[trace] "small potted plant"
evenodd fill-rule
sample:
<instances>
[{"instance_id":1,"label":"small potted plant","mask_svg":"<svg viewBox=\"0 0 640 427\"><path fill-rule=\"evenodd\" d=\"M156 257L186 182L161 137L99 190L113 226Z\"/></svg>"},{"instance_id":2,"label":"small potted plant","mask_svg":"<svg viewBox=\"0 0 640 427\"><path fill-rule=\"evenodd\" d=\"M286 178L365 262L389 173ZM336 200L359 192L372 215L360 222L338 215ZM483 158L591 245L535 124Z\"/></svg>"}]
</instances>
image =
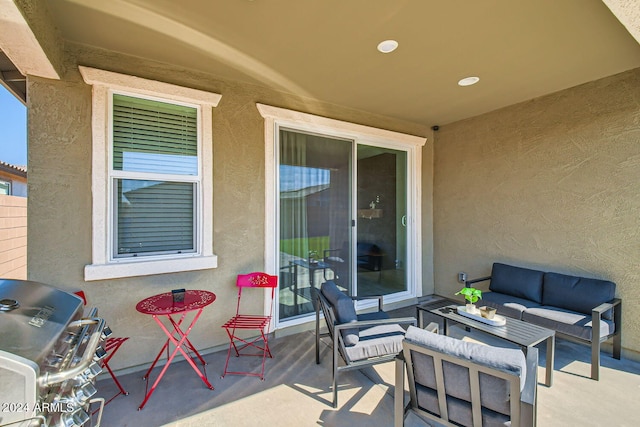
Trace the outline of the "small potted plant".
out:
<instances>
[{"instance_id":1,"label":"small potted plant","mask_svg":"<svg viewBox=\"0 0 640 427\"><path fill-rule=\"evenodd\" d=\"M466 311L469 313L474 314L478 313L475 304L478 300L482 298L482 291L478 289L471 287L464 287L454 295L464 295L467 302L466 307Z\"/></svg>"}]
</instances>

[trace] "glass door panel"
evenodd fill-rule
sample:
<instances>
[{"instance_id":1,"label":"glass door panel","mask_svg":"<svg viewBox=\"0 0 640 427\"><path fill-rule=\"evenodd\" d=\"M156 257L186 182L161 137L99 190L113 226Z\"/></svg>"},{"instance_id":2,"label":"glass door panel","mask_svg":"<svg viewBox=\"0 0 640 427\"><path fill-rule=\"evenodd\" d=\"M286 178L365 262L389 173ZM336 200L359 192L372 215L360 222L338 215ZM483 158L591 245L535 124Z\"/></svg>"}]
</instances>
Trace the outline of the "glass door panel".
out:
<instances>
[{"instance_id":1,"label":"glass door panel","mask_svg":"<svg viewBox=\"0 0 640 427\"><path fill-rule=\"evenodd\" d=\"M352 244L351 230L352 147L353 141L337 139L290 130L279 129L279 209L280 227L279 246L280 250L279 319L285 320L313 313L313 288L317 289L325 280L333 280L346 291L351 287Z\"/></svg>"},{"instance_id":2,"label":"glass door panel","mask_svg":"<svg viewBox=\"0 0 640 427\"><path fill-rule=\"evenodd\" d=\"M406 219L407 211L407 152L363 145L357 145L357 240L356 244L357 296L386 295L406 291L407 287L406 275L407 249Z\"/></svg>"}]
</instances>

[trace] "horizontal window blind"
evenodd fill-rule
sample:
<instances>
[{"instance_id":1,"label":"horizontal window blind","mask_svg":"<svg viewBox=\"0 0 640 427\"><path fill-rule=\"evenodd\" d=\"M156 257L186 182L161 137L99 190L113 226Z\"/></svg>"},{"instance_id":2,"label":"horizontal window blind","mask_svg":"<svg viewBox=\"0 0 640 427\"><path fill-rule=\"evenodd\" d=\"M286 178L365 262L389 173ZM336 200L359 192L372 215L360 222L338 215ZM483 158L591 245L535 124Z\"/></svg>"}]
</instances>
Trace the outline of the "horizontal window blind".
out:
<instances>
[{"instance_id":1,"label":"horizontal window blind","mask_svg":"<svg viewBox=\"0 0 640 427\"><path fill-rule=\"evenodd\" d=\"M197 108L115 94L113 94L113 169L124 171L180 174L185 175L198 175L197 128Z\"/></svg>"},{"instance_id":2,"label":"horizontal window blind","mask_svg":"<svg viewBox=\"0 0 640 427\"><path fill-rule=\"evenodd\" d=\"M186 253L195 251L195 226L194 222L196 183L166 182L117 179L117 204L116 209L117 217L116 222L117 248L115 256L120 257L168 253Z\"/></svg>"}]
</instances>

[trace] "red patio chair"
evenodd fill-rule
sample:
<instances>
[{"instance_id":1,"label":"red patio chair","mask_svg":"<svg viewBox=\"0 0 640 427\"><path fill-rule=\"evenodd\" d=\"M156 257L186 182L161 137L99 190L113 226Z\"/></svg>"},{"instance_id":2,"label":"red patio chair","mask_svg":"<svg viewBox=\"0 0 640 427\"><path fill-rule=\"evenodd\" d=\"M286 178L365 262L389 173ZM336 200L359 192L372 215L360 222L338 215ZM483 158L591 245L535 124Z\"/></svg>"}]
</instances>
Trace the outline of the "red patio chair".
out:
<instances>
[{"instance_id":1,"label":"red patio chair","mask_svg":"<svg viewBox=\"0 0 640 427\"><path fill-rule=\"evenodd\" d=\"M130 338L128 337L110 337L106 339L103 347L107 354L103 359L99 362L101 366L106 368L119 390L119 392L114 395L108 400L105 403L105 405L109 403L114 399L121 394L126 395L130 395L122 386L114 373L108 363L111 359L116 353L119 349L122 344Z\"/></svg>"},{"instance_id":2,"label":"red patio chair","mask_svg":"<svg viewBox=\"0 0 640 427\"><path fill-rule=\"evenodd\" d=\"M108 332L105 331L105 340L102 347L105 351L105 356L98 362L101 367L106 368L119 390L120 391L105 402L105 406L121 394L126 395L130 395L124 389L109 365L109 362L119 349L122 344L130 338L128 337L111 337L111 330L107 328ZM74 294L81 298L85 307L87 304L87 297L83 290L74 291Z\"/></svg>"},{"instance_id":3,"label":"red patio chair","mask_svg":"<svg viewBox=\"0 0 640 427\"><path fill-rule=\"evenodd\" d=\"M237 276L238 297L236 315L226 322L222 327L226 329L230 342L224 370L222 378L227 374L257 376L264 381L264 376L265 360L267 356L272 358L268 343L268 339L266 334L272 317L274 295L277 287L278 277L259 272L256 272ZM271 298L269 302L269 315L255 315L241 314L241 301L242 293L244 288L271 288ZM262 365L260 373L249 372L229 371L228 367L232 349L235 353L236 357L243 356L255 356L262 357ZM257 337L249 338L243 338L236 335L236 330L252 330L260 333ZM252 347L249 352L243 352L248 347Z\"/></svg>"}]
</instances>

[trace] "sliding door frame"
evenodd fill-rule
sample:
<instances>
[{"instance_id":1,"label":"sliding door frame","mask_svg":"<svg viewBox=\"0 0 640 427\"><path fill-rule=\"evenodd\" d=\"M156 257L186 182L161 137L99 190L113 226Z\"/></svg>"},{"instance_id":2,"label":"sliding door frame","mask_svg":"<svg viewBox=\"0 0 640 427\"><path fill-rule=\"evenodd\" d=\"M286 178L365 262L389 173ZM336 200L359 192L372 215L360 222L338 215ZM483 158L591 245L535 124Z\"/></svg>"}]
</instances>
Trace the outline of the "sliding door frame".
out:
<instances>
[{"instance_id":1,"label":"sliding door frame","mask_svg":"<svg viewBox=\"0 0 640 427\"><path fill-rule=\"evenodd\" d=\"M385 303L392 303L421 296L422 284L421 178L422 164L422 148L426 142L426 138L376 128L261 104L255 104L264 119L265 137L265 271L274 274L279 274L279 187L279 129L283 128L304 133L314 133L332 138L354 140L352 152L356 151L358 145L369 145L403 151L407 152L407 291L385 296ZM275 315L271 325L271 329L307 323L313 319L311 315L283 321L279 320L279 309L276 305L273 311ZM279 304L276 296L275 302L265 297L265 313L270 313L270 304ZM355 195L352 201L352 219L355 219ZM357 230L352 226L352 235L355 240ZM367 308L366 303L357 308ZM356 271L352 268L354 281ZM353 181L354 190L357 183Z\"/></svg>"}]
</instances>

